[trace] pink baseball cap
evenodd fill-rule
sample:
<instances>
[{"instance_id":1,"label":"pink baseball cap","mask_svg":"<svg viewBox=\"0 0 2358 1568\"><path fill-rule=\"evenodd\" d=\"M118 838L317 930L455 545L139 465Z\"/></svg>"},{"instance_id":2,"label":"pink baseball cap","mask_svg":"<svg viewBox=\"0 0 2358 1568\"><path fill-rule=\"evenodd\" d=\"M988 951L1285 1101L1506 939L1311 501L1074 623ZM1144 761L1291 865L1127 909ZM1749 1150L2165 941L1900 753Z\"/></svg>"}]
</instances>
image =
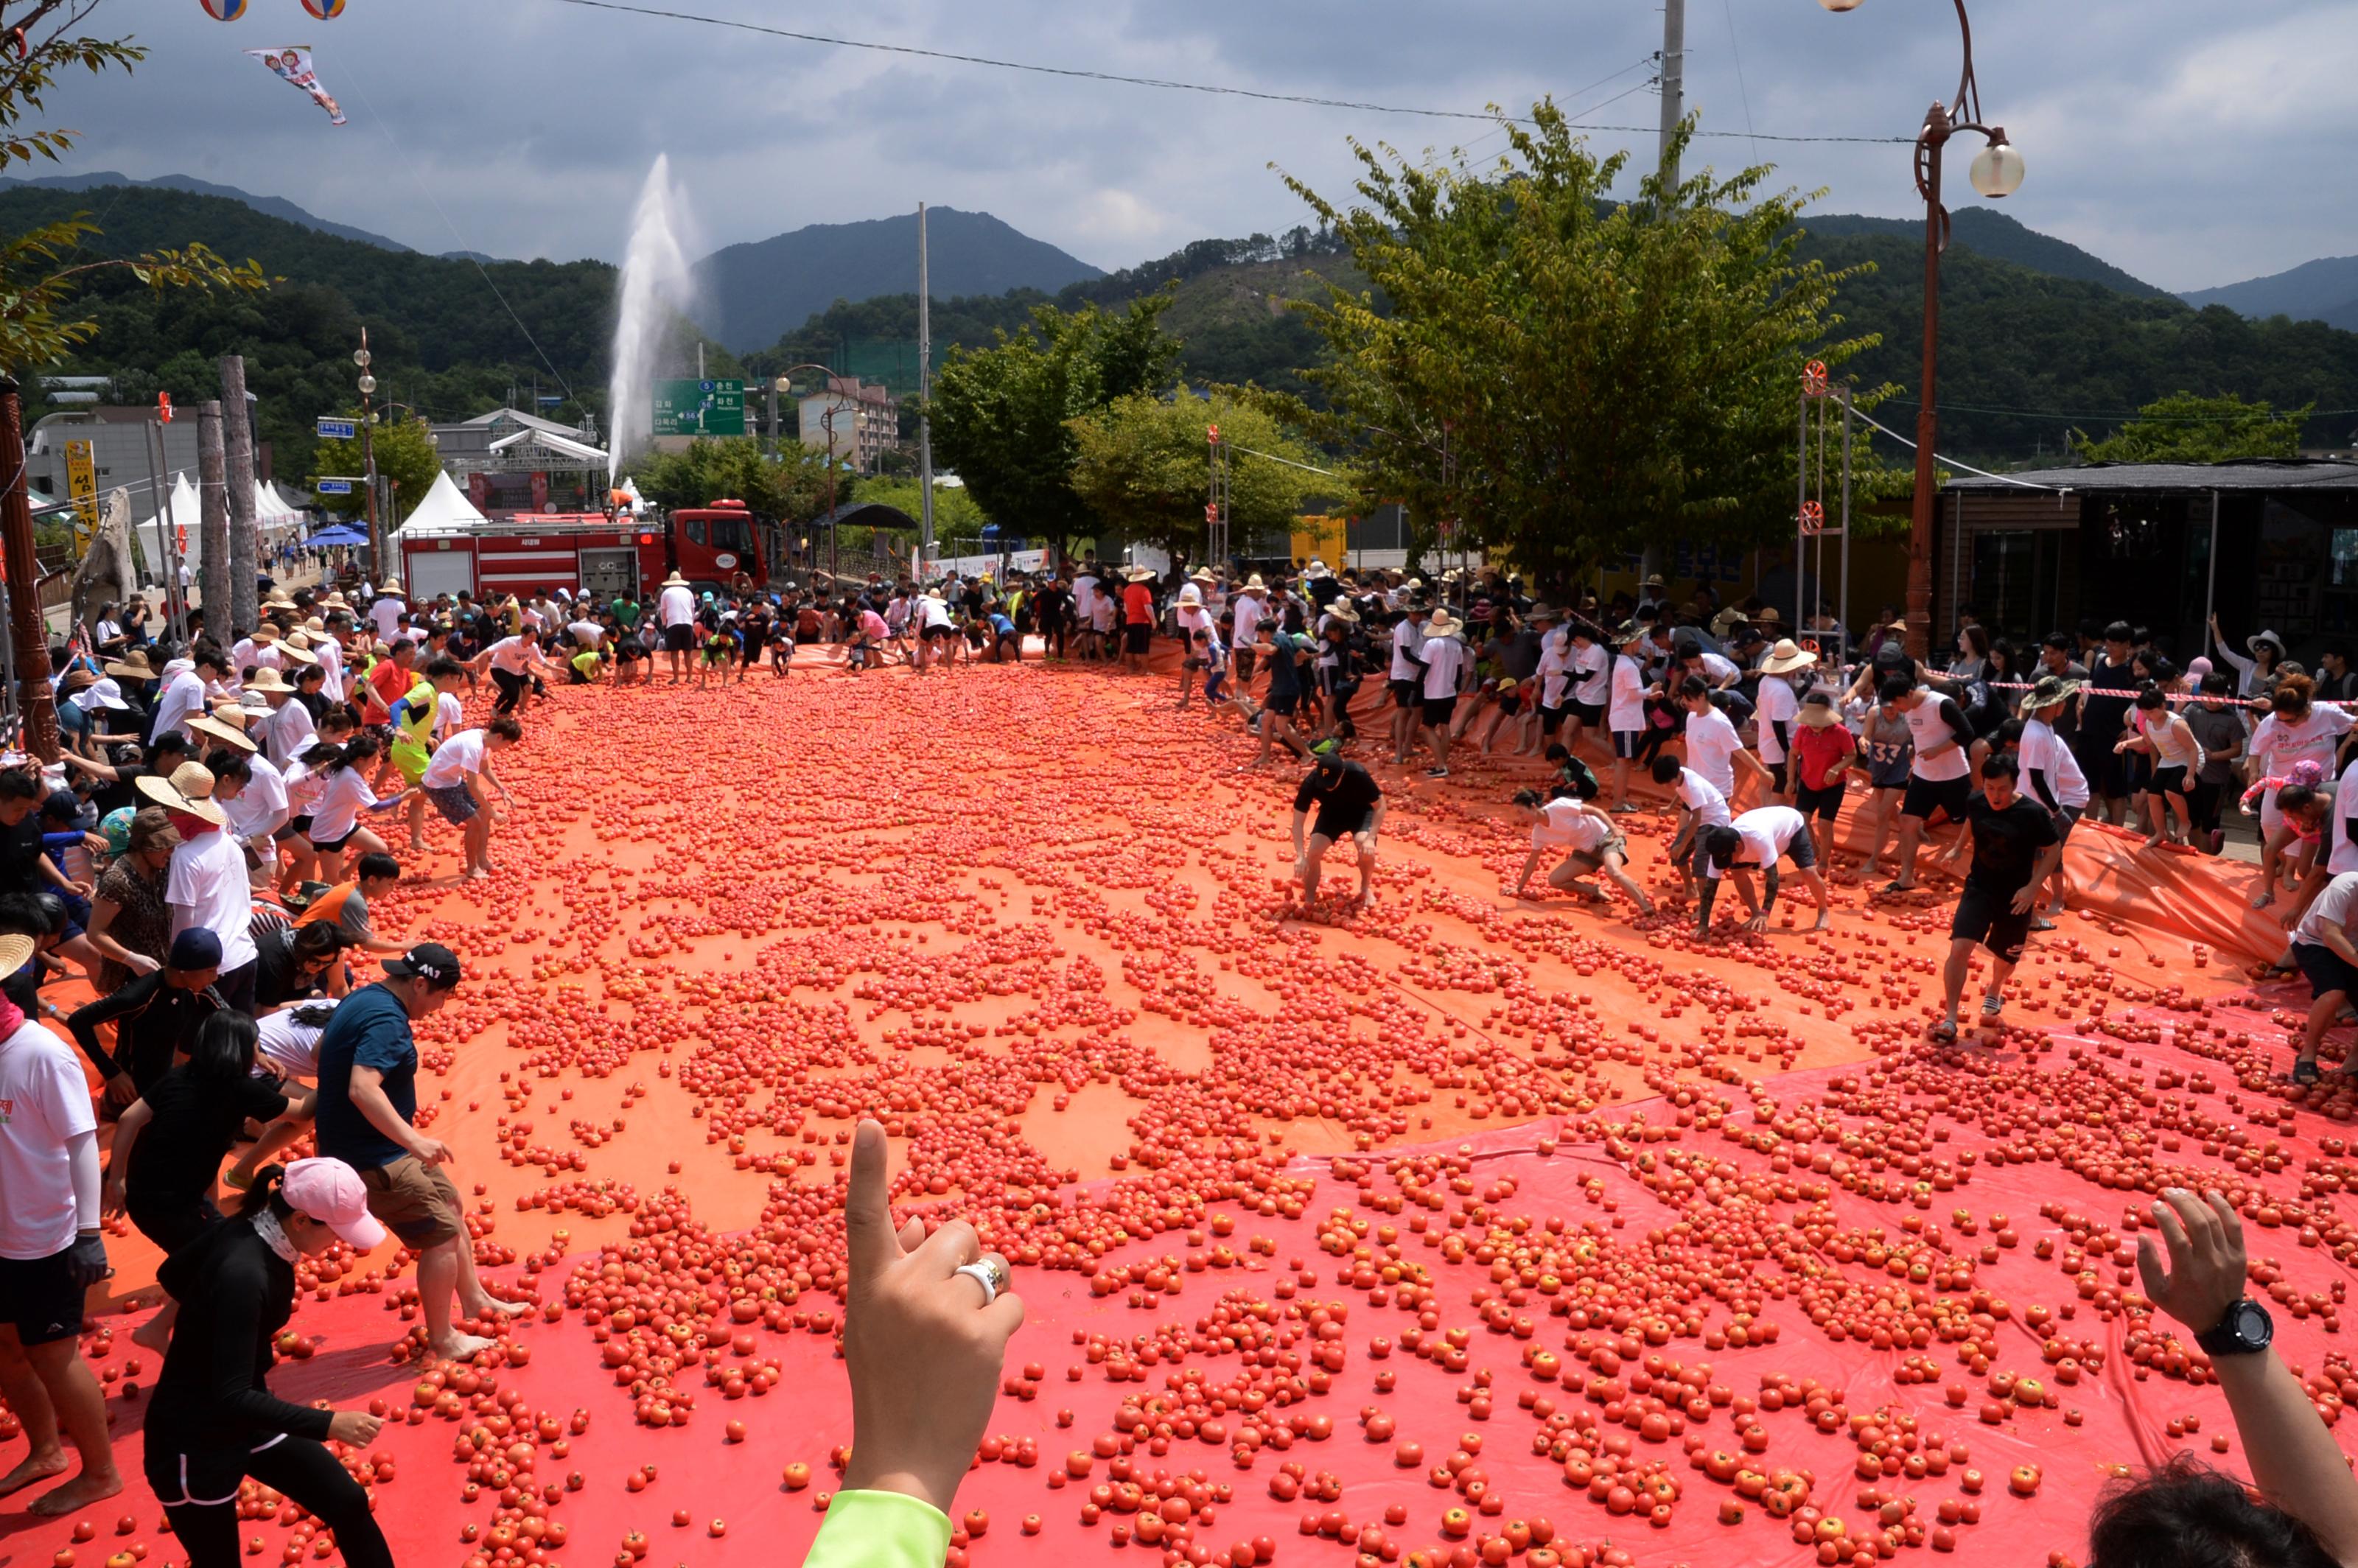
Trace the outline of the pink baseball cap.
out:
<instances>
[{"instance_id":1,"label":"pink baseball cap","mask_svg":"<svg viewBox=\"0 0 2358 1568\"><path fill-rule=\"evenodd\" d=\"M286 1169L279 1189L290 1207L329 1227L339 1238L362 1252L373 1249L386 1239L385 1227L369 1212L366 1190L357 1172L342 1161L331 1158L312 1158L295 1162Z\"/></svg>"}]
</instances>

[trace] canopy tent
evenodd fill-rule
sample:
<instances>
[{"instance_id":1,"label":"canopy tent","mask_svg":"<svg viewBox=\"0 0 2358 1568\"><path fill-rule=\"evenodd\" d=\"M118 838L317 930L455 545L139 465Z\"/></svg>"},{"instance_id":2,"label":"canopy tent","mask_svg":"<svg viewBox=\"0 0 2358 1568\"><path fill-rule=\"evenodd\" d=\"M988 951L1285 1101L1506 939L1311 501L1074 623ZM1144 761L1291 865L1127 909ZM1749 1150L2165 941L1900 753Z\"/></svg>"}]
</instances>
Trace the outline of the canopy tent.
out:
<instances>
[{"instance_id":1,"label":"canopy tent","mask_svg":"<svg viewBox=\"0 0 2358 1568\"><path fill-rule=\"evenodd\" d=\"M201 551L201 510L197 490L184 470L175 474L171 490L156 516L138 524L135 530L143 563L142 579L148 585L164 584L176 536L185 530L185 546L180 555L192 573L199 568Z\"/></svg>"},{"instance_id":2,"label":"canopy tent","mask_svg":"<svg viewBox=\"0 0 2358 1568\"><path fill-rule=\"evenodd\" d=\"M533 452L545 453L556 458L572 460L573 466L604 467L609 460L607 452L591 445L557 433L552 429L526 428L490 442L490 452L501 457L513 458Z\"/></svg>"},{"instance_id":3,"label":"canopy tent","mask_svg":"<svg viewBox=\"0 0 2358 1568\"><path fill-rule=\"evenodd\" d=\"M433 485L401 525L404 529L417 528L427 532L438 528L481 526L489 521L472 503L447 470L438 473Z\"/></svg>"},{"instance_id":4,"label":"canopy tent","mask_svg":"<svg viewBox=\"0 0 2358 1568\"><path fill-rule=\"evenodd\" d=\"M297 509L287 503L271 485L257 481L254 486L254 515L257 527L270 531L286 531L298 525L302 519Z\"/></svg>"}]
</instances>

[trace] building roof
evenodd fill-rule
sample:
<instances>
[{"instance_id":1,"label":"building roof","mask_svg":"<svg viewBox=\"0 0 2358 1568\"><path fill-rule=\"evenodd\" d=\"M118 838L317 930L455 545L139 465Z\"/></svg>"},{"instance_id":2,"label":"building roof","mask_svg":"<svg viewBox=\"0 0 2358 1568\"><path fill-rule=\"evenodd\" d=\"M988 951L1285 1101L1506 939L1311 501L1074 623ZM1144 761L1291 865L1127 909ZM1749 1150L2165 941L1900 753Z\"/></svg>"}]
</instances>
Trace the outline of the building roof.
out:
<instances>
[{"instance_id":1,"label":"building roof","mask_svg":"<svg viewBox=\"0 0 2358 1568\"><path fill-rule=\"evenodd\" d=\"M1965 475L1949 481L1943 491L1974 494L2003 493L2030 488L2088 493L2177 492L2358 491L2358 461L2296 459L2288 460L2250 460L2219 463L2103 463L2019 471L1999 478Z\"/></svg>"}]
</instances>

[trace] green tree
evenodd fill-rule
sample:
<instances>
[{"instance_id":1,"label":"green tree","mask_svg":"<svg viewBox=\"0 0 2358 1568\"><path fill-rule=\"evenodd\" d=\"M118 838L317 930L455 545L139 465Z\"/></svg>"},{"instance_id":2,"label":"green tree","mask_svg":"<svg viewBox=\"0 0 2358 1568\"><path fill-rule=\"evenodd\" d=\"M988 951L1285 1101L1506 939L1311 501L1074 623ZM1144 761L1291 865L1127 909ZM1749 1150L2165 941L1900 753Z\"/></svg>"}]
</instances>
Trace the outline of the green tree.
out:
<instances>
[{"instance_id":1,"label":"green tree","mask_svg":"<svg viewBox=\"0 0 2358 1568\"><path fill-rule=\"evenodd\" d=\"M2084 432L2073 430L2071 443L2078 455L2088 461L2210 463L2245 459L2288 459L2299 455L2302 429L2315 404L2277 415L2267 401L2248 402L2232 394L2210 398L2182 391L2141 406L2137 417L2122 425L2108 438L2092 439Z\"/></svg>"},{"instance_id":2,"label":"green tree","mask_svg":"<svg viewBox=\"0 0 2358 1568\"><path fill-rule=\"evenodd\" d=\"M391 481L391 515L383 520L389 534L421 502L441 470L440 456L425 421L414 420L383 421L372 430L370 447L379 473ZM322 476L359 477L366 471L360 440L319 440L314 458L319 466L309 479L313 485ZM318 495L319 504L339 514L354 517L366 515L366 497L362 487L356 485L352 495ZM343 416L358 420L359 409L347 409Z\"/></svg>"},{"instance_id":3,"label":"green tree","mask_svg":"<svg viewBox=\"0 0 2358 1568\"><path fill-rule=\"evenodd\" d=\"M957 472L983 511L1005 526L1052 539L1059 548L1091 528L1091 512L1073 488L1072 475L1079 447L1070 422L1126 395L1161 391L1168 383L1178 348L1159 324L1168 294L1131 301L1120 315L1089 307L1069 313L1044 305L1033 309L1030 330L1014 335L998 331L993 347L951 352L935 382L931 426L936 460Z\"/></svg>"},{"instance_id":4,"label":"green tree","mask_svg":"<svg viewBox=\"0 0 2358 1568\"><path fill-rule=\"evenodd\" d=\"M1217 426L1230 450L1230 518L1238 538L1289 532L1313 490L1331 493L1338 487L1299 466L1315 464L1315 455L1291 438L1272 415L1227 389L1216 389L1208 399L1182 389L1169 401L1142 394L1121 398L1095 413L1069 421L1078 448L1071 482L1076 492L1101 520L1130 539L1158 541L1167 551L1203 560L1208 471L1207 427Z\"/></svg>"},{"instance_id":5,"label":"green tree","mask_svg":"<svg viewBox=\"0 0 2358 1568\"><path fill-rule=\"evenodd\" d=\"M12 370L57 363L98 332L96 320L73 315L74 297L86 283L108 273L119 273L153 290L180 287L255 290L268 286L258 264L231 265L200 243L115 258L82 256L84 243L101 231L80 212L26 229L0 242L0 366ZM38 156L55 162L81 133L62 127L19 129L26 115L44 111L46 94L61 73L78 65L96 75L115 68L129 73L146 52L128 40L72 36L98 0L0 0L0 38L13 38L23 52L0 69L0 167L30 162ZM39 39L33 38L60 11L64 12Z\"/></svg>"},{"instance_id":6,"label":"green tree","mask_svg":"<svg viewBox=\"0 0 2358 1568\"><path fill-rule=\"evenodd\" d=\"M829 481L826 456L791 442L773 452L756 437L697 438L682 452L650 452L634 460L627 470L648 500L666 507L696 506L721 497L742 500L753 513L784 521L806 522L827 510ZM838 506L849 503L860 485L859 477L847 467L837 473L833 493Z\"/></svg>"},{"instance_id":7,"label":"green tree","mask_svg":"<svg viewBox=\"0 0 2358 1568\"><path fill-rule=\"evenodd\" d=\"M1330 287L1326 300L1301 305L1332 354L1311 376L1330 396L1325 410L1291 406L1305 429L1350 455L1362 478L1361 502L1406 501L1416 517L1457 520L1471 545L1500 550L1541 583L1561 588L1595 566L1669 537L1747 544L1787 535L1791 526L1797 394L1806 359L1838 367L1874 340L1830 338L1836 287L1851 276L1797 258L1795 221L1807 198L1764 191L1765 166L1722 179L1707 169L1669 189L1651 173L1630 201L1610 198L1628 155L1592 156L1553 102L1541 102L1526 124L1500 118L1510 148L1492 166L1411 164L1387 150L1357 145L1360 204L1345 210L1289 176L1286 182L1338 234L1380 297Z\"/></svg>"}]
</instances>

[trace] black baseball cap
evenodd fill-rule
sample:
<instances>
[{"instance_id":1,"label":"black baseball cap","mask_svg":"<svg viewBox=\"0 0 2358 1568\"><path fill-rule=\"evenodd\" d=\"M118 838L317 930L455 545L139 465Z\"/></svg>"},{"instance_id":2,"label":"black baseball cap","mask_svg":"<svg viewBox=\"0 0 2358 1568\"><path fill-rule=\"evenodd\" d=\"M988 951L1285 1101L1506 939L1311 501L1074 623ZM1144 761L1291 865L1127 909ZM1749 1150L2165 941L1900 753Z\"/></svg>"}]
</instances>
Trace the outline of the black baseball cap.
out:
<instances>
[{"instance_id":1,"label":"black baseball cap","mask_svg":"<svg viewBox=\"0 0 2358 1568\"><path fill-rule=\"evenodd\" d=\"M436 990L453 989L462 978L460 959L446 946L432 942L416 945L403 955L384 959L382 966L385 974L396 978L422 978Z\"/></svg>"}]
</instances>

